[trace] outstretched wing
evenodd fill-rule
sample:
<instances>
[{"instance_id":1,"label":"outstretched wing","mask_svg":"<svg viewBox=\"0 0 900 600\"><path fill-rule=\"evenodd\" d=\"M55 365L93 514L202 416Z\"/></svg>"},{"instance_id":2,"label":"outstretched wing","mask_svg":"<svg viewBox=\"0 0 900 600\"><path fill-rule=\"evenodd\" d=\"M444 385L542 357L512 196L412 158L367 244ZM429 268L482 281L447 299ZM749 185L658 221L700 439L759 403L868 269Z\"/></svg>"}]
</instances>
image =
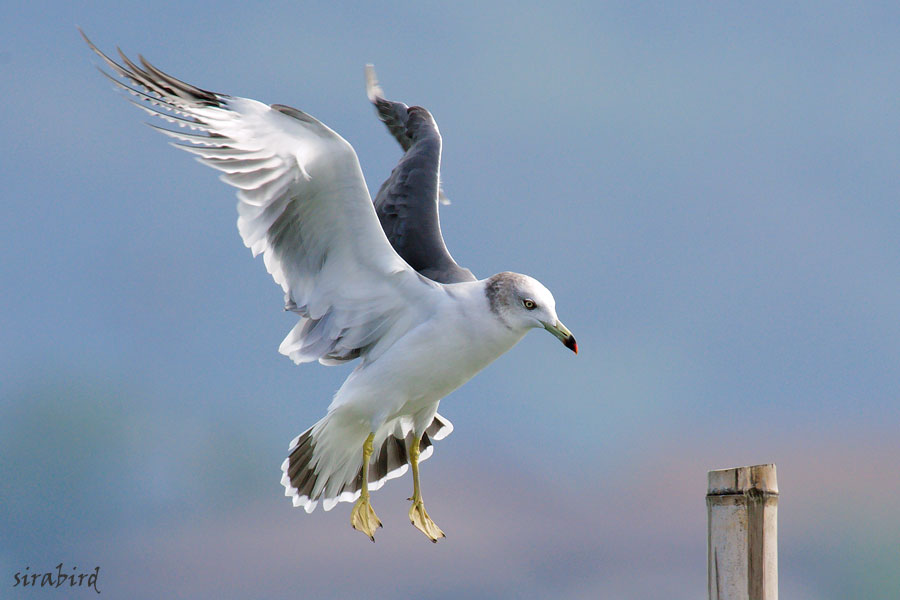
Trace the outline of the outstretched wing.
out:
<instances>
[{"instance_id":1,"label":"outstretched wing","mask_svg":"<svg viewBox=\"0 0 900 600\"><path fill-rule=\"evenodd\" d=\"M366 65L367 94L370 100L375 106L379 116L406 152L376 195L375 208L384 231L396 251L419 273L437 282L450 283L476 280L471 272L456 263L447 249L442 236L439 219L439 201L443 196L440 185L441 136L432 115L422 107L408 107L403 103L386 100L376 78L373 65Z\"/></svg>"},{"instance_id":2,"label":"outstretched wing","mask_svg":"<svg viewBox=\"0 0 900 600\"><path fill-rule=\"evenodd\" d=\"M318 360L324 364L334 364L360 357L371 361L422 319L438 299L439 286L415 273L405 261L393 250L380 227L352 146L322 123L299 110L206 91L168 76L140 57L140 67L119 51L123 65L111 60L85 37L88 44L118 76L133 83L134 88L106 75L137 100L132 102L151 114L184 129L156 129L181 142L173 145L198 156L199 161L223 172L222 180L238 189L238 229L243 240L254 256L262 254L268 271L285 292L286 307L302 317L278 349L298 363Z\"/></svg>"}]
</instances>

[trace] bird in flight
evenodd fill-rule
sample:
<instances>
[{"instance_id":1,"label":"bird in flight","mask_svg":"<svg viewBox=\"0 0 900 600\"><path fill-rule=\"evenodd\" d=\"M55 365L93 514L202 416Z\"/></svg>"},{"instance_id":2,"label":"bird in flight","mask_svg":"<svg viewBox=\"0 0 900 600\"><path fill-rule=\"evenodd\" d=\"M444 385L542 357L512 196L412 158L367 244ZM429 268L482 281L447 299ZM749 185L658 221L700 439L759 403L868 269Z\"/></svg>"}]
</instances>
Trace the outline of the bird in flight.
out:
<instances>
[{"instance_id":1,"label":"bird in flight","mask_svg":"<svg viewBox=\"0 0 900 600\"><path fill-rule=\"evenodd\" d=\"M86 42L114 73L103 72L142 109L177 128L153 127L178 141L172 145L196 155L199 161L222 172L221 179L237 189L238 232L254 256L262 254L266 268L285 293L285 308L300 318L278 349L298 364L315 361L327 366L359 361L333 398L324 417L292 441L282 468L285 494L310 513L321 501L326 512L340 502L353 502L351 525L372 539L381 522L371 506L370 492L411 469L414 478L410 522L434 542L445 535L425 510L419 480L419 463L431 456L434 441L444 439L454 426L437 412L440 401L513 346L532 328L544 328L577 354L576 339L557 317L554 298L540 282L526 275L504 272L479 280L453 260L444 243L439 225L441 136L433 117L426 109L386 100L370 65L366 70L367 92L379 116L406 152L372 202L354 148L336 132L306 113L290 107L207 91L171 77L139 56L139 66L120 51L121 64L100 51L82 32Z\"/></svg>"}]
</instances>

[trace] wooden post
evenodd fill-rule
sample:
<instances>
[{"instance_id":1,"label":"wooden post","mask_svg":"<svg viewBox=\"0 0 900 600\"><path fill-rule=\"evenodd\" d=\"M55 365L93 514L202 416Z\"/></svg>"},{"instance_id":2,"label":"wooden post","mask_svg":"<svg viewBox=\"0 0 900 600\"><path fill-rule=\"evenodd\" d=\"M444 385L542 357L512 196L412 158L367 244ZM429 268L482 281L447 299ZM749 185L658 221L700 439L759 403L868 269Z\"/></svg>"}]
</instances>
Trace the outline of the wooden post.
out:
<instances>
[{"instance_id":1,"label":"wooden post","mask_svg":"<svg viewBox=\"0 0 900 600\"><path fill-rule=\"evenodd\" d=\"M778 493L775 464L753 466L709 471L707 500L708 516L708 600L777 600L777 507Z\"/></svg>"}]
</instances>

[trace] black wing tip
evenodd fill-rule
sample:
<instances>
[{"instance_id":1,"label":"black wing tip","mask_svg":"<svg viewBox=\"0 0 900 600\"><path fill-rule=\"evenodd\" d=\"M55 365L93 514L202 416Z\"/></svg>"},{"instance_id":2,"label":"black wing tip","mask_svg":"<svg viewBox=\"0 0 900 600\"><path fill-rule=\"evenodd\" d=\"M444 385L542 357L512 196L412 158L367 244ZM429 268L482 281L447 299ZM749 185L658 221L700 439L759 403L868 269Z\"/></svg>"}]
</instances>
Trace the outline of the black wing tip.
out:
<instances>
[{"instance_id":1,"label":"black wing tip","mask_svg":"<svg viewBox=\"0 0 900 600\"><path fill-rule=\"evenodd\" d=\"M124 65L118 63L103 52L91 41L81 27L76 26L83 39L94 52L111 68L121 77L130 80L150 92L159 95L163 98L167 97L171 100L177 99L203 106L222 107L222 100L229 96L209 91L184 82L166 73L155 67L139 53L138 57L141 67L134 63L123 51L120 46L116 46L117 53Z\"/></svg>"},{"instance_id":2,"label":"black wing tip","mask_svg":"<svg viewBox=\"0 0 900 600\"><path fill-rule=\"evenodd\" d=\"M373 65L370 63L365 65L365 73L367 97L374 106L379 119L385 124L392 135L406 152L413 142L408 135L406 129L408 117L408 107L405 103L388 100L384 96L384 92L379 83Z\"/></svg>"},{"instance_id":3,"label":"black wing tip","mask_svg":"<svg viewBox=\"0 0 900 600\"><path fill-rule=\"evenodd\" d=\"M97 47L93 44L93 43L88 37L80 25L76 25L76 28L79 33L83 39L90 47L95 48Z\"/></svg>"}]
</instances>

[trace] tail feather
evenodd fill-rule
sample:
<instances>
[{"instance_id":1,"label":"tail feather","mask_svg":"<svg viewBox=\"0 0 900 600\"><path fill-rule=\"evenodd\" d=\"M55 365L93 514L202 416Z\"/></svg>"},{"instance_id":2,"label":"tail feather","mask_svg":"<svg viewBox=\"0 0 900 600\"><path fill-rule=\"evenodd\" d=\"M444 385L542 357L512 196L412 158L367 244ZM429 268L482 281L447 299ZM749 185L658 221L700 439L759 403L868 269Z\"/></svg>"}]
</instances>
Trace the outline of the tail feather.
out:
<instances>
[{"instance_id":1,"label":"tail feather","mask_svg":"<svg viewBox=\"0 0 900 600\"><path fill-rule=\"evenodd\" d=\"M327 417L294 439L289 448L290 453L282 465L283 476L281 482L285 489L285 495L291 497L294 506L302 506L308 512L312 512L322 499L325 511L332 509L338 502L354 502L359 496L362 485L362 445L364 437L354 446L338 457L322 457L316 451L317 443L323 442L323 446L334 446L321 438L327 436ZM412 443L414 434L410 431L403 437L400 429L388 434L374 452L369 468L369 490L378 490L387 481L403 475L408 469L408 446ZM453 427L450 421L436 413L434 418L423 434L420 443L420 462L430 457L433 451L433 440L441 440L452 432Z\"/></svg>"}]
</instances>

